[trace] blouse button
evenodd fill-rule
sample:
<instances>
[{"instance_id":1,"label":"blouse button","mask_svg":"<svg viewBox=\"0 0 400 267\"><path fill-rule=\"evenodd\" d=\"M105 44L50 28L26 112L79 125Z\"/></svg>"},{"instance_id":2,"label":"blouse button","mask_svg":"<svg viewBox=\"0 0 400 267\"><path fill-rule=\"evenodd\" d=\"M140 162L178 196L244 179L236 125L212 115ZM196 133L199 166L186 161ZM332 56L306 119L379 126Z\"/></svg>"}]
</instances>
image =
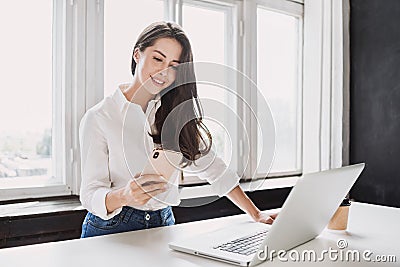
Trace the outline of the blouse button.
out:
<instances>
[{"instance_id":1,"label":"blouse button","mask_svg":"<svg viewBox=\"0 0 400 267\"><path fill-rule=\"evenodd\" d=\"M146 213L145 218L147 221L150 220L150 216L151 215L147 214Z\"/></svg>"}]
</instances>

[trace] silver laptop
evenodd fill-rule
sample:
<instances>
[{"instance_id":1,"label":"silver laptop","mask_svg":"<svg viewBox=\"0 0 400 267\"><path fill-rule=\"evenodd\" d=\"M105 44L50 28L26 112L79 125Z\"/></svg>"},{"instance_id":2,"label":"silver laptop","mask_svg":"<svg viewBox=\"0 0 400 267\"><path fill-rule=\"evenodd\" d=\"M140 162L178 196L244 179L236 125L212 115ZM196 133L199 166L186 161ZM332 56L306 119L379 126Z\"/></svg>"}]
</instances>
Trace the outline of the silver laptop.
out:
<instances>
[{"instance_id":1,"label":"silver laptop","mask_svg":"<svg viewBox=\"0 0 400 267\"><path fill-rule=\"evenodd\" d=\"M193 238L169 243L171 249L242 266L254 266L269 258L270 251L288 250L313 239L320 234L364 168L365 164L353 165L321 172L303 175L298 181L290 193L273 225L258 223L249 221L235 224L216 231L207 233ZM264 251L267 246L268 251Z\"/></svg>"}]
</instances>

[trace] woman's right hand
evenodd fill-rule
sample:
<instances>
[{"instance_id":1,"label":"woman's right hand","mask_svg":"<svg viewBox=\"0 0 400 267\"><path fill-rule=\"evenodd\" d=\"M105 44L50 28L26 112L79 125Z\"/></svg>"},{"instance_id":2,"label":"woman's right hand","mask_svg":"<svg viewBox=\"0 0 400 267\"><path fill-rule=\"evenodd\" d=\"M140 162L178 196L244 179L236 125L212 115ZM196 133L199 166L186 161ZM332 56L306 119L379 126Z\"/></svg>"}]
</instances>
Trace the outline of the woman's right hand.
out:
<instances>
[{"instance_id":1,"label":"woman's right hand","mask_svg":"<svg viewBox=\"0 0 400 267\"><path fill-rule=\"evenodd\" d=\"M130 180L127 184L123 189L121 196L121 200L122 206L140 206L145 204L153 197L157 195L166 191L167 189L167 181L163 177L159 175L147 174L144 175L136 174L134 179Z\"/></svg>"}]
</instances>

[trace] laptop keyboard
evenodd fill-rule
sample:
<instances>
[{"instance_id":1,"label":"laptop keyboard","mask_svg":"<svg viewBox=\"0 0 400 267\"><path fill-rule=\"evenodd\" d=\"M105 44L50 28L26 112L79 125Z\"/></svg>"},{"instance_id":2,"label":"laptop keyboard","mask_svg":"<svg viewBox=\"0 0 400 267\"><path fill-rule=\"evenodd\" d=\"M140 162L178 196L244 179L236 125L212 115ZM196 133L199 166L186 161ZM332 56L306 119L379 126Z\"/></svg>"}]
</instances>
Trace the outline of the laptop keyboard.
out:
<instances>
[{"instance_id":1,"label":"laptop keyboard","mask_svg":"<svg viewBox=\"0 0 400 267\"><path fill-rule=\"evenodd\" d=\"M254 233L254 234L237 239L233 240L217 246L213 247L215 249L239 254L248 256L255 253L261 244L265 237L268 231L269 230L265 230Z\"/></svg>"}]
</instances>

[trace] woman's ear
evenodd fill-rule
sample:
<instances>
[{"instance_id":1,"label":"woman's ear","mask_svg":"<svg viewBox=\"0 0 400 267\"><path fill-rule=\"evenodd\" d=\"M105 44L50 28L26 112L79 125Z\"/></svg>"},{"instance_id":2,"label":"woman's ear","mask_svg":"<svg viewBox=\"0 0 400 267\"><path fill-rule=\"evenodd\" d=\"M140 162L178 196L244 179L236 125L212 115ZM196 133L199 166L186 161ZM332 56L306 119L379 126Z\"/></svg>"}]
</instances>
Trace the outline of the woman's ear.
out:
<instances>
[{"instance_id":1,"label":"woman's ear","mask_svg":"<svg viewBox=\"0 0 400 267\"><path fill-rule=\"evenodd\" d=\"M137 64L139 60L140 56L140 52L139 48L135 48L133 54L133 58L136 63Z\"/></svg>"}]
</instances>

